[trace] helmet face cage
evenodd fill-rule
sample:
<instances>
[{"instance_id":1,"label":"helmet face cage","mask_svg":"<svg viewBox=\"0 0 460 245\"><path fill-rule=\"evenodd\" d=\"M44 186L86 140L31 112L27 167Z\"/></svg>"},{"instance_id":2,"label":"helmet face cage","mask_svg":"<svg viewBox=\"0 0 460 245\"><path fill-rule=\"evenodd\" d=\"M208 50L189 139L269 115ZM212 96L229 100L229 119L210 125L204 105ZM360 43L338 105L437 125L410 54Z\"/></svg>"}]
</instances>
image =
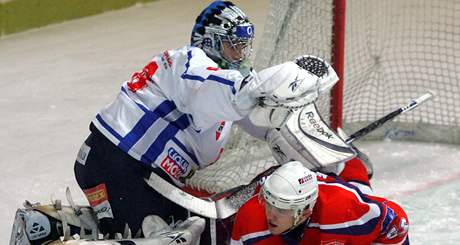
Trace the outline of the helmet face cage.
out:
<instances>
[{"instance_id":1,"label":"helmet face cage","mask_svg":"<svg viewBox=\"0 0 460 245\"><path fill-rule=\"evenodd\" d=\"M249 21L244 13L230 2L216 1L207 7L198 17L192 32L191 44L204 50L206 54L223 68L239 69L241 65L247 61L252 52L252 42L254 38L254 27ZM233 51L238 53L238 59L234 60L224 55L224 42L228 43L227 47L230 47Z\"/></svg>"}]
</instances>

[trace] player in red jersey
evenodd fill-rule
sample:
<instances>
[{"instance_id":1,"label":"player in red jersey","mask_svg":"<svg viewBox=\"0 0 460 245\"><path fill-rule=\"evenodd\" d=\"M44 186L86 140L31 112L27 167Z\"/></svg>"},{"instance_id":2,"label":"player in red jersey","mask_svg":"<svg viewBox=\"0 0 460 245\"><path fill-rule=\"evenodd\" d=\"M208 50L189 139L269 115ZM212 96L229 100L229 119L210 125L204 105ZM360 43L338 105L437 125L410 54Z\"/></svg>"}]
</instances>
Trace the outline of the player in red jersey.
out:
<instances>
[{"instance_id":1,"label":"player in red jersey","mask_svg":"<svg viewBox=\"0 0 460 245\"><path fill-rule=\"evenodd\" d=\"M266 179L258 195L254 196L240 208L237 214L233 228L231 245L244 244L270 245L285 244L300 244L305 245L322 244L337 245L344 244L409 244L408 231L408 218L403 209L396 203L384 198L372 195L365 167L359 159L356 158L346 163L345 168L340 171L340 175L316 173L303 166L300 162L294 161L286 163Z\"/></svg>"}]
</instances>

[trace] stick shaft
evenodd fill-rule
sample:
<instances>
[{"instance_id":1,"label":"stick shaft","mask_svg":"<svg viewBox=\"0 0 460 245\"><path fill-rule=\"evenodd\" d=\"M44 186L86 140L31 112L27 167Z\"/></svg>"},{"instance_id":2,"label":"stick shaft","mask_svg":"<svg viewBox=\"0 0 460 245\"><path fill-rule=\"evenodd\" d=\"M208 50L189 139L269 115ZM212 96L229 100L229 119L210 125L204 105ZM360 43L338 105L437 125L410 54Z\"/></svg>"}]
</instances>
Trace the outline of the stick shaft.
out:
<instances>
[{"instance_id":1,"label":"stick shaft","mask_svg":"<svg viewBox=\"0 0 460 245\"><path fill-rule=\"evenodd\" d=\"M418 98L413 100L407 105L403 107L401 107L391 112L361 129L349 136L345 143L349 144L358 139L364 136L378 128L388 121L393 119L398 116L415 108L432 97L432 93L426 93Z\"/></svg>"}]
</instances>

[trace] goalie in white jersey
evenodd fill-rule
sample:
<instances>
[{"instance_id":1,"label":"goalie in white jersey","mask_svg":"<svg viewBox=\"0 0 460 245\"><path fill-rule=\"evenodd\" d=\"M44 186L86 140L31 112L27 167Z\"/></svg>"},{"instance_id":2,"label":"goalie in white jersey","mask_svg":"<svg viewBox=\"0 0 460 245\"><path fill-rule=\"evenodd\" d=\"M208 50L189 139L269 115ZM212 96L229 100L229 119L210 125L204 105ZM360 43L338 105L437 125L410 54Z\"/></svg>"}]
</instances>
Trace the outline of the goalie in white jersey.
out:
<instances>
[{"instance_id":1,"label":"goalie in white jersey","mask_svg":"<svg viewBox=\"0 0 460 245\"><path fill-rule=\"evenodd\" d=\"M153 172L179 187L198 169L204 168L218 160L229 137L233 121L244 121L247 129L254 129L251 133L264 138L245 118L263 101L270 103L277 109L258 110L254 117L260 119L258 125L276 128L283 124L294 107L307 104L315 100L320 91L330 87L336 82L335 78L323 83L293 62L288 62L261 71L259 75L251 69L248 60L252 50L254 27L244 13L230 2L215 1L202 11L196 20L192 33L191 44L175 50L167 50L156 56L140 71L133 74L130 80L124 83L115 101L101 110L92 121L90 127L91 133L81 148L75 164L75 174L78 183L85 193L100 222L100 228L103 233L122 233L127 223L133 234L140 232L143 218L154 213L168 222L187 219L187 210L166 199L145 183L144 179ZM211 244L211 239L204 232L201 240L201 244Z\"/></svg>"}]
</instances>

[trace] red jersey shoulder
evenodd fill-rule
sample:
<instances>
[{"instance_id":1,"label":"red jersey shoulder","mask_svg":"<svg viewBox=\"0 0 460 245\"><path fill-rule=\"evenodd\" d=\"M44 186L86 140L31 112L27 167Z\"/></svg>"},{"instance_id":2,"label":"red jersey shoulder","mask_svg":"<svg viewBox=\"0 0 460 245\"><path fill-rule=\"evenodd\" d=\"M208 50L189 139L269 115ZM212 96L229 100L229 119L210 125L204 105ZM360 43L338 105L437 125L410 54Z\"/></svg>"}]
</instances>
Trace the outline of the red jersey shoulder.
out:
<instances>
[{"instance_id":1,"label":"red jersey shoulder","mask_svg":"<svg viewBox=\"0 0 460 245\"><path fill-rule=\"evenodd\" d=\"M259 202L257 194L249 200L239 209L233 226L232 235L232 240L239 241L243 241L261 238L265 241L261 242L270 244L270 239L274 239L266 236L270 236L270 233L268 227L266 223L264 206ZM269 240L264 239L269 238Z\"/></svg>"},{"instance_id":2,"label":"red jersey shoulder","mask_svg":"<svg viewBox=\"0 0 460 245\"><path fill-rule=\"evenodd\" d=\"M408 217L406 213L400 205L395 202L386 199L381 197L373 196L368 197L382 204L384 211L384 217L381 223L381 230L385 233L376 240L383 244L395 243L399 243L407 239L409 227L409 221Z\"/></svg>"},{"instance_id":3,"label":"red jersey shoulder","mask_svg":"<svg viewBox=\"0 0 460 245\"><path fill-rule=\"evenodd\" d=\"M371 200L353 188L344 184L337 182L319 182L319 195L312 218L312 223L321 228L329 229L333 232L338 232L342 229L346 230L352 227L366 231L363 233L370 233L375 229L382 214L381 207L375 202Z\"/></svg>"},{"instance_id":4,"label":"red jersey shoulder","mask_svg":"<svg viewBox=\"0 0 460 245\"><path fill-rule=\"evenodd\" d=\"M237 220L239 216L244 217L245 221L245 222L249 222L249 220L254 220L254 222L258 223L262 220L264 224L265 222L265 210L262 204L259 202L258 195L255 195L249 199L246 203L242 205L237 214Z\"/></svg>"}]
</instances>

